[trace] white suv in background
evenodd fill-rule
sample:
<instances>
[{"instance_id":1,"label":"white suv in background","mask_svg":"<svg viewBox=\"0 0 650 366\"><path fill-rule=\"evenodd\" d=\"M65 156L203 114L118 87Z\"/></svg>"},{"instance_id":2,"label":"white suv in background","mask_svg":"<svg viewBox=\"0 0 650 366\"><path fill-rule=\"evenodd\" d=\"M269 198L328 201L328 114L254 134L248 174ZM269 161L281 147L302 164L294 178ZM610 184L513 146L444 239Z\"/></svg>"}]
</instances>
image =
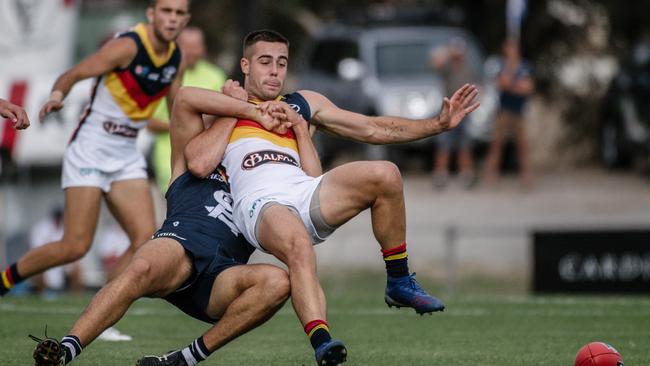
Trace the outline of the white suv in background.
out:
<instances>
[{"instance_id":1,"label":"white suv in background","mask_svg":"<svg viewBox=\"0 0 650 366\"><path fill-rule=\"evenodd\" d=\"M493 70L485 60L482 50L472 35L461 28L429 26L399 26L357 27L335 25L326 27L313 39L298 75L299 88L314 90L322 93L342 108L369 115L389 115L420 119L437 115L440 109L445 88L442 79L430 65L430 55L432 50L447 43L450 39L461 38L466 42L467 61L477 70L478 75L486 75L485 69ZM316 140L323 162L328 165L340 152L350 149L362 149L364 159L387 159L396 160L408 149L423 149L431 145L430 139L412 143L387 146L373 146L348 143L320 134ZM475 81L480 88L482 105L472 116L470 130L471 135L478 139L487 139L492 118L497 106L498 96L490 77Z\"/></svg>"}]
</instances>

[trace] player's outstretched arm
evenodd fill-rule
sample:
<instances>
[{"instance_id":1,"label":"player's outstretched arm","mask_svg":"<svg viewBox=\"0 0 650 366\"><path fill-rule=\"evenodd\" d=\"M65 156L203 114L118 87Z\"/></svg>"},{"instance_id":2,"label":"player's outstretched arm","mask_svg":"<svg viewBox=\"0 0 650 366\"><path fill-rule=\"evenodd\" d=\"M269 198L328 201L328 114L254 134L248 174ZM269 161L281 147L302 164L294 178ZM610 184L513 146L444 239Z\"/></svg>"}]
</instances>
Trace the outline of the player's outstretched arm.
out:
<instances>
[{"instance_id":1,"label":"player's outstretched arm","mask_svg":"<svg viewBox=\"0 0 650 366\"><path fill-rule=\"evenodd\" d=\"M13 127L18 130L25 129L30 126L30 122L27 114L23 108L0 98L0 116L7 119L11 120Z\"/></svg>"},{"instance_id":2,"label":"player's outstretched arm","mask_svg":"<svg viewBox=\"0 0 650 366\"><path fill-rule=\"evenodd\" d=\"M313 112L312 123L326 132L342 137L362 142L374 144L385 144L407 142L435 135L456 127L466 115L478 108L479 102L473 102L478 93L476 86L467 84L454 93L450 99L446 97L443 103L443 109L440 115L429 119L417 120L398 117L382 116L368 116L344 110L339 108L321 94L311 91L301 90L300 94L307 99Z\"/></svg>"},{"instance_id":3,"label":"player's outstretched arm","mask_svg":"<svg viewBox=\"0 0 650 366\"><path fill-rule=\"evenodd\" d=\"M137 51L137 47L134 41L128 38L117 38L108 42L96 52L92 54L59 76L55 82L47 102L42 107L39 114L41 120L51 112L60 110L63 106L63 101L71 89L77 82L87 78L99 76L109 71L119 67L126 67L136 55Z\"/></svg>"}]
</instances>

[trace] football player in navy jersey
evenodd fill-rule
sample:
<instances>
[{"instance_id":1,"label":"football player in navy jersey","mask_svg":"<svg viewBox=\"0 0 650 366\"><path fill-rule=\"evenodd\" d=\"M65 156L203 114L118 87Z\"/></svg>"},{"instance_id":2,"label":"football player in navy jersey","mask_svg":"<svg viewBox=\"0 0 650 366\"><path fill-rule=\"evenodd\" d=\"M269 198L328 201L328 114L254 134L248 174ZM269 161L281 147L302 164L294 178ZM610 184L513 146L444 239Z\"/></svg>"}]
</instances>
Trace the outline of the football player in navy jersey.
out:
<instances>
[{"instance_id":1,"label":"football player in navy jersey","mask_svg":"<svg viewBox=\"0 0 650 366\"><path fill-rule=\"evenodd\" d=\"M204 177L197 177L190 173L184 155L186 144L204 130L204 121L194 112L198 107L210 114L236 116L258 122L271 130L280 123L276 118L287 119L284 113L274 113L275 118L254 105L215 92L205 104L196 104L184 97L181 88L172 113L170 128L172 143L172 182L167 193L167 219L149 242L143 244L123 271L99 291L66 336L59 342L51 338L39 341L34 354L36 365L49 365L52 357L62 364L68 364L104 330L116 323L126 312L131 304L140 297L162 297L190 316L214 325L184 348L163 356L146 356L137 362L141 365L194 365L231 340L269 319L285 302L289 294L289 280L286 272L276 266L265 264L246 264L254 249L245 240L233 223L230 191L223 169L218 166ZM227 135L220 138L224 149L227 142Z\"/></svg>"}]
</instances>

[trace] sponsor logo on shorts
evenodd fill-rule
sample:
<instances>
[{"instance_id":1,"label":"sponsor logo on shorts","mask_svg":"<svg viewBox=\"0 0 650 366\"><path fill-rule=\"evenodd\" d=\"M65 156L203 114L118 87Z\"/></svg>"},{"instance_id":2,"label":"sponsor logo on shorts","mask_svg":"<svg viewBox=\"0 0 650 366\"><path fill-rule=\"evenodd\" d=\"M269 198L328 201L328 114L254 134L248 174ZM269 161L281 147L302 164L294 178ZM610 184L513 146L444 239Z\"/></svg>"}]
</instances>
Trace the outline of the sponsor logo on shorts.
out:
<instances>
[{"instance_id":1,"label":"sponsor logo on shorts","mask_svg":"<svg viewBox=\"0 0 650 366\"><path fill-rule=\"evenodd\" d=\"M301 109L299 105L295 104L289 104L290 107L295 111L299 113Z\"/></svg>"},{"instance_id":2,"label":"sponsor logo on shorts","mask_svg":"<svg viewBox=\"0 0 650 366\"><path fill-rule=\"evenodd\" d=\"M100 170L96 168L89 168L85 167L83 168L79 168L79 174L82 176L92 176L90 175L102 176L106 174Z\"/></svg>"},{"instance_id":3,"label":"sponsor logo on shorts","mask_svg":"<svg viewBox=\"0 0 650 366\"><path fill-rule=\"evenodd\" d=\"M299 163L291 156L285 153L277 151L268 150L261 151L250 153L245 156L242 162L242 168L245 170L250 170L262 165L269 163L281 163L295 166L299 168Z\"/></svg>"},{"instance_id":4,"label":"sponsor logo on shorts","mask_svg":"<svg viewBox=\"0 0 650 366\"><path fill-rule=\"evenodd\" d=\"M250 208L248 213L250 218L252 218L256 210L261 204L262 202L275 201L276 199L277 198L269 197L265 197L263 198L259 198L254 201Z\"/></svg>"},{"instance_id":5,"label":"sponsor logo on shorts","mask_svg":"<svg viewBox=\"0 0 650 366\"><path fill-rule=\"evenodd\" d=\"M136 138L139 130L125 125L121 125L111 121L106 121L103 123L103 127L106 132L110 134L117 135L129 138Z\"/></svg>"},{"instance_id":6,"label":"sponsor logo on shorts","mask_svg":"<svg viewBox=\"0 0 650 366\"><path fill-rule=\"evenodd\" d=\"M171 237L176 238L183 241L188 240L185 238L180 236L175 233L171 232L159 232L155 234L155 238L166 237Z\"/></svg>"}]
</instances>

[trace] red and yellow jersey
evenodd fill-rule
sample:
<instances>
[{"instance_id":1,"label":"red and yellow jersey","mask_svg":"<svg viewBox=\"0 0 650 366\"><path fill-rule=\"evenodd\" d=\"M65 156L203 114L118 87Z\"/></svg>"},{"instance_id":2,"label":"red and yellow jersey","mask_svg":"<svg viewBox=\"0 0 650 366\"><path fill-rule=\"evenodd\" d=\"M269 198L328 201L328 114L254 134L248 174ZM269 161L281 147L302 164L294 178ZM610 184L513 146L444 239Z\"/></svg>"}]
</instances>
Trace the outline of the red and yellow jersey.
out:
<instances>
[{"instance_id":1,"label":"red and yellow jersey","mask_svg":"<svg viewBox=\"0 0 650 366\"><path fill-rule=\"evenodd\" d=\"M229 140L222 163L229 178L233 199L237 202L245 196L254 192L279 183L298 182L309 178L300 167L300 159L297 142L293 129L284 134L278 134L267 130L254 121L244 120L238 120ZM298 92L283 96L281 100L287 103L308 121L311 119L309 104Z\"/></svg>"},{"instance_id":2,"label":"red and yellow jersey","mask_svg":"<svg viewBox=\"0 0 650 366\"><path fill-rule=\"evenodd\" d=\"M181 59L181 52L173 41L169 43L167 55L161 58L154 52L153 47L147 35L145 24L139 24L130 31L117 35L121 38L126 37L130 38L136 43L138 50L136 56L126 68L114 70L100 77L98 81L98 91L96 100L93 107L98 112L117 117L124 117L136 121L141 121L150 118L157 105L166 94L178 71Z\"/></svg>"},{"instance_id":3,"label":"red and yellow jersey","mask_svg":"<svg viewBox=\"0 0 650 366\"><path fill-rule=\"evenodd\" d=\"M126 68L118 68L98 77L95 83L90 104L77 130L73 136L73 141L79 132L93 127L87 125L88 119L92 120L109 121L111 126L92 126L98 129L102 129L111 134L116 131L130 136L133 131L142 128L145 124L141 123L150 118L160 101L167 93L178 72L181 59L181 53L175 42L169 42L167 54L162 58L156 54L150 41L144 24L139 24L131 30L117 35L118 38L126 37L131 39L136 43L137 49L136 56Z\"/></svg>"}]
</instances>

